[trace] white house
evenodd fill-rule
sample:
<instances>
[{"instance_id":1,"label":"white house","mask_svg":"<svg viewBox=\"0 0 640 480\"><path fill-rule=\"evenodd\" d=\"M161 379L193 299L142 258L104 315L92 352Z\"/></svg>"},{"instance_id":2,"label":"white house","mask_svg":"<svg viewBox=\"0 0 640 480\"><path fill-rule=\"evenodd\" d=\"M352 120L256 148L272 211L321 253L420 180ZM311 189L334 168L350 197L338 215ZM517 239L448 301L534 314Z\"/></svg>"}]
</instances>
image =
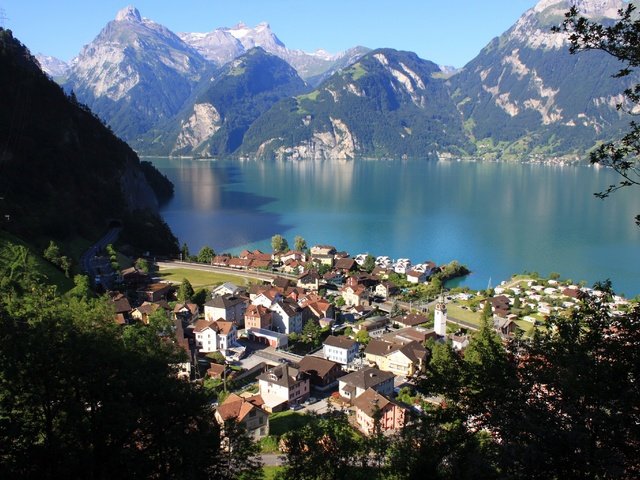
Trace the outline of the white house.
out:
<instances>
[{"instance_id":1,"label":"white house","mask_svg":"<svg viewBox=\"0 0 640 480\"><path fill-rule=\"evenodd\" d=\"M271 307L272 315L272 327L274 331L287 334L294 333L302 333L302 311L295 302L292 303L285 301L277 302Z\"/></svg>"},{"instance_id":2,"label":"white house","mask_svg":"<svg viewBox=\"0 0 640 480\"><path fill-rule=\"evenodd\" d=\"M201 353L207 353L216 351L225 350L236 344L237 338L237 331L236 326L233 322L223 321L207 321L205 318L197 321L194 327L194 333L197 347Z\"/></svg>"},{"instance_id":3,"label":"white house","mask_svg":"<svg viewBox=\"0 0 640 480\"><path fill-rule=\"evenodd\" d=\"M359 349L359 343L344 336L334 336L330 335L325 339L323 346L323 354L325 359L330 360L343 365L347 365L353 362L358 357Z\"/></svg>"},{"instance_id":4,"label":"white house","mask_svg":"<svg viewBox=\"0 0 640 480\"><path fill-rule=\"evenodd\" d=\"M339 394L344 398L351 401L358 397L368 389L371 388L381 394L391 396L393 393L395 375L393 373L382 371L374 367L369 367L351 373L344 376L339 379Z\"/></svg>"},{"instance_id":5,"label":"white house","mask_svg":"<svg viewBox=\"0 0 640 480\"><path fill-rule=\"evenodd\" d=\"M279 411L289 406L301 403L309 397L310 389L310 380L307 374L286 364L275 367L257 377L261 396L264 401L264 407L270 411Z\"/></svg>"},{"instance_id":6,"label":"white house","mask_svg":"<svg viewBox=\"0 0 640 480\"><path fill-rule=\"evenodd\" d=\"M244 315L248 304L247 299L233 295L223 295L221 296L216 296L205 304L204 309L205 319L211 321L221 319L233 322L240 327L244 326Z\"/></svg>"}]
</instances>

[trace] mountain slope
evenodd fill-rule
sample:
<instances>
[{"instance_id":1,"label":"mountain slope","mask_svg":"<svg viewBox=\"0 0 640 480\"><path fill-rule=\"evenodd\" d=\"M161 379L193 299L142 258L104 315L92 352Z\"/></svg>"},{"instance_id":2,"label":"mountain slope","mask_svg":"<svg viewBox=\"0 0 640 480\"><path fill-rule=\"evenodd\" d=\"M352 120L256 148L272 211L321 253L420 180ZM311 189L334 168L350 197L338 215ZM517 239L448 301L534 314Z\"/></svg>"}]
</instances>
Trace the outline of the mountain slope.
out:
<instances>
[{"instance_id":1,"label":"mountain slope","mask_svg":"<svg viewBox=\"0 0 640 480\"><path fill-rule=\"evenodd\" d=\"M212 156L233 154L241 144L245 133L252 123L257 118L279 100L285 97L297 94L305 90L306 86L292 67L278 57L269 54L260 48L254 48L245 54L229 63L210 80L204 81L197 89L197 95L186 103L187 107L175 118L161 126L161 128L136 145L139 150L159 154Z\"/></svg>"},{"instance_id":2,"label":"mountain slope","mask_svg":"<svg viewBox=\"0 0 640 480\"><path fill-rule=\"evenodd\" d=\"M0 88L3 94L0 98L0 212L2 216L2 228L34 241L53 238L63 239L78 236L94 239L101 235L110 219L119 219L134 226L125 233L134 237L138 221L153 232L155 238L137 244L141 248L154 247L155 251L168 252L178 247L168 228L156 214L158 202L135 153L106 127L84 106L79 104L73 96L67 97L60 87L43 74L35 58L6 30L0 29Z\"/></svg>"},{"instance_id":3,"label":"mountain slope","mask_svg":"<svg viewBox=\"0 0 640 480\"><path fill-rule=\"evenodd\" d=\"M525 13L512 28L486 46L464 69L450 80L452 95L464 117L467 133L477 142L479 155L488 158L521 159L526 157L567 155L571 158L577 158L599 141L609 138L626 125L627 119L615 108L622 100L621 93L625 87L622 81L611 77L622 67L615 59L601 52L586 52L575 55L569 55L567 41L562 34L551 33L551 26L562 23L563 15L574 2L583 13L592 18L604 19L611 18L622 4L621 0L581 0L577 2L566 0L543 0Z\"/></svg>"},{"instance_id":4,"label":"mountain slope","mask_svg":"<svg viewBox=\"0 0 640 480\"><path fill-rule=\"evenodd\" d=\"M177 113L191 93L207 64L205 59L166 28L141 16L135 8L128 7L118 12L115 20L110 22L90 44L85 46L70 70L69 79L65 87L74 91L78 98L108 123L117 135L126 140L130 140L149 130L154 124Z\"/></svg>"},{"instance_id":5,"label":"mountain slope","mask_svg":"<svg viewBox=\"0 0 640 480\"><path fill-rule=\"evenodd\" d=\"M241 153L249 156L287 158L353 158L357 156L378 157L406 156L423 157L434 155L444 148L465 152L472 147L464 138L461 117L450 99L443 80L437 78L440 72L438 66L411 53L387 49L380 49L369 53L348 68L336 73L309 94L281 101L256 121L247 132Z\"/></svg>"}]
</instances>

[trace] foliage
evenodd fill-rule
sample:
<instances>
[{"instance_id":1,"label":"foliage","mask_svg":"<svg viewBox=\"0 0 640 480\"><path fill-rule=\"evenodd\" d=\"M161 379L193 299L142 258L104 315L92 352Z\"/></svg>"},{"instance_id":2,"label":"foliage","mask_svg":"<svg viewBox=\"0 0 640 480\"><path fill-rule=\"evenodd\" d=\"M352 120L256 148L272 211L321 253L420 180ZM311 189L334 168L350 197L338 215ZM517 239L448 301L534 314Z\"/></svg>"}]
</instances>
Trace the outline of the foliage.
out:
<instances>
[{"instance_id":1,"label":"foliage","mask_svg":"<svg viewBox=\"0 0 640 480\"><path fill-rule=\"evenodd\" d=\"M369 333L365 330L364 329L360 329L357 333L355 337L355 340L362 345L367 345L370 339Z\"/></svg>"},{"instance_id":2,"label":"foliage","mask_svg":"<svg viewBox=\"0 0 640 480\"><path fill-rule=\"evenodd\" d=\"M307 243L305 239L301 236L297 235L294 239L294 247L296 251L299 251L304 252L307 248Z\"/></svg>"},{"instance_id":3,"label":"foliage","mask_svg":"<svg viewBox=\"0 0 640 480\"><path fill-rule=\"evenodd\" d=\"M640 390L638 386L640 353L634 346L640 343L640 306L623 315L612 315L608 302L611 294L610 285L597 286L605 294L586 298L579 309L569 315L550 317L543 329L535 331L532 339L524 340L516 337L505 347L485 320L461 358L448 345L434 346L427 374L420 387L425 393L442 395L446 403L446 411L459 413L461 419L466 419L470 431L485 430L500 442L493 442L496 466L506 478L633 478L638 476L640 466L632 452L640 439L640 430L637 426Z\"/></svg>"},{"instance_id":4,"label":"foliage","mask_svg":"<svg viewBox=\"0 0 640 480\"><path fill-rule=\"evenodd\" d=\"M193 288L190 282L187 278L184 278L178 288L177 294L177 298L179 302L190 302L195 293Z\"/></svg>"},{"instance_id":5,"label":"foliage","mask_svg":"<svg viewBox=\"0 0 640 480\"><path fill-rule=\"evenodd\" d=\"M189 248L187 243L185 241L180 248L181 260L184 261L189 261L191 257L190 256Z\"/></svg>"},{"instance_id":6,"label":"foliage","mask_svg":"<svg viewBox=\"0 0 640 480\"><path fill-rule=\"evenodd\" d=\"M215 254L214 250L211 247L207 246L203 246L198 253L197 258L198 263L210 264Z\"/></svg>"},{"instance_id":7,"label":"foliage","mask_svg":"<svg viewBox=\"0 0 640 480\"><path fill-rule=\"evenodd\" d=\"M358 439L353 433L345 413L337 411L332 411L322 417L310 415L311 421L303 427L289 432L282 438L285 454L285 466L281 478L285 480L349 479L350 465L361 449Z\"/></svg>"},{"instance_id":8,"label":"foliage","mask_svg":"<svg viewBox=\"0 0 640 480\"><path fill-rule=\"evenodd\" d=\"M374 256L369 254L368 253L361 267L361 269L368 273L371 273L375 267L376 266L375 261L376 260Z\"/></svg>"},{"instance_id":9,"label":"foliage","mask_svg":"<svg viewBox=\"0 0 640 480\"><path fill-rule=\"evenodd\" d=\"M43 257L64 272L65 275L68 279L70 270L72 263L69 257L60 254L60 250L53 240L51 240L48 246L43 253Z\"/></svg>"},{"instance_id":10,"label":"foliage","mask_svg":"<svg viewBox=\"0 0 640 480\"><path fill-rule=\"evenodd\" d=\"M143 181L139 159L133 150L115 135L87 108L71 98L41 70L37 62L27 49L17 41L9 30L0 29L0 89L3 93L0 111L0 142L3 146L1 157L0 191L4 197L3 214L9 215L12 221L6 223L6 228L22 238L66 240L78 236L91 239L99 238L103 233L105 222L110 219L121 219L142 205L153 204L155 199L146 199L139 193L146 189L130 188L125 192L123 179ZM151 238L160 232L151 228ZM155 214L148 214L156 219L160 218Z\"/></svg>"},{"instance_id":11,"label":"foliage","mask_svg":"<svg viewBox=\"0 0 640 480\"><path fill-rule=\"evenodd\" d=\"M0 286L0 457L0 477L8 478L204 478L217 472L218 431L204 396L189 384L176 378L170 365L180 359L178 348L160 339L153 330L140 325L122 330L113 322L113 312L108 300L75 296L59 297L52 288L33 281L36 273L25 270L11 278L22 287L20 293L11 285Z\"/></svg>"},{"instance_id":12,"label":"foliage","mask_svg":"<svg viewBox=\"0 0 640 480\"><path fill-rule=\"evenodd\" d=\"M199 288L192 297L191 300L193 303L197 304L201 312L203 310L204 306L204 305L207 301L209 294L207 290L203 288Z\"/></svg>"},{"instance_id":13,"label":"foliage","mask_svg":"<svg viewBox=\"0 0 640 480\"><path fill-rule=\"evenodd\" d=\"M316 347L320 346L321 342L322 329L319 324L316 320L312 318L307 320L303 327L302 336L304 342L312 345L312 347Z\"/></svg>"},{"instance_id":14,"label":"foliage","mask_svg":"<svg viewBox=\"0 0 640 480\"><path fill-rule=\"evenodd\" d=\"M154 192L159 203L161 205L169 201L174 196L174 186L171 182L165 175L158 171L152 163L148 161L140 161L140 167L146 180Z\"/></svg>"},{"instance_id":15,"label":"foliage","mask_svg":"<svg viewBox=\"0 0 640 480\"><path fill-rule=\"evenodd\" d=\"M289 249L287 240L280 234L277 234L272 237L271 242L272 248L275 253L280 253L285 252Z\"/></svg>"},{"instance_id":16,"label":"foliage","mask_svg":"<svg viewBox=\"0 0 640 480\"><path fill-rule=\"evenodd\" d=\"M135 267L139 270L146 274L150 273L150 267L149 263L145 258L141 257L135 261Z\"/></svg>"},{"instance_id":17,"label":"foliage","mask_svg":"<svg viewBox=\"0 0 640 480\"><path fill-rule=\"evenodd\" d=\"M555 31L569 33L570 53L588 50L604 51L625 65L614 77L619 78L630 76L640 65L640 21L635 13L636 6L630 2L625 8L620 10L621 18L611 25L604 25L581 16L576 6L571 7L561 27L555 27ZM608 166L614 169L623 178L618 184L610 185L605 191L594 194L600 198L605 198L615 191L621 188L640 184L640 164L638 158L640 154L640 125L631 120L628 131L622 138L599 145L590 155L591 163ZM617 110L633 111L633 105L640 105L640 82L623 90L628 104L617 104ZM636 218L636 222L640 227L640 214Z\"/></svg>"},{"instance_id":18,"label":"foliage","mask_svg":"<svg viewBox=\"0 0 640 480\"><path fill-rule=\"evenodd\" d=\"M262 466L262 462L259 456L260 452L260 446L250 437L243 424L233 418L225 420L223 428L223 435L219 457L220 465L220 474L217 478L224 480L261 480L263 477Z\"/></svg>"}]
</instances>

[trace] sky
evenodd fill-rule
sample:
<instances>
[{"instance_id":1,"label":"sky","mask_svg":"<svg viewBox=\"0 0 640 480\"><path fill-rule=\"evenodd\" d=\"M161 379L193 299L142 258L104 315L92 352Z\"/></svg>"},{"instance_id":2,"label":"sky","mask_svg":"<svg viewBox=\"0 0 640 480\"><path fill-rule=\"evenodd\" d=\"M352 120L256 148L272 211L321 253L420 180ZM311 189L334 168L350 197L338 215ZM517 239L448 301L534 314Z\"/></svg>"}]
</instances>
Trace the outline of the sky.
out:
<instances>
[{"instance_id":1,"label":"sky","mask_svg":"<svg viewBox=\"0 0 640 480\"><path fill-rule=\"evenodd\" d=\"M175 32L208 32L220 27L230 27L241 21L250 26L267 21L276 35L288 48L314 51L321 48L333 53L358 45L374 48L387 47L416 52L419 56L442 65L461 67L476 56L491 39L507 30L525 11L536 4L536 0L325 0L313 2L302 0L22 0L0 0L0 26L11 29L16 37L35 54L42 53L68 61L78 54L83 46L90 43L119 10L129 5L135 6L143 16L163 25Z\"/></svg>"}]
</instances>

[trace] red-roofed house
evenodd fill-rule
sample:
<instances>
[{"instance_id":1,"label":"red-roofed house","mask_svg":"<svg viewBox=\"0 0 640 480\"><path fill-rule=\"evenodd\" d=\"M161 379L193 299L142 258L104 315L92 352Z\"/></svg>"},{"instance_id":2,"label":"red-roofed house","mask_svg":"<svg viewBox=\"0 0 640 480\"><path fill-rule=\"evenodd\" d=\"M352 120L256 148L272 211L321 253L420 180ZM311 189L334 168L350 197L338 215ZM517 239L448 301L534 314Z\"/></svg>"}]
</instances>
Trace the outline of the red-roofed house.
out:
<instances>
[{"instance_id":1,"label":"red-roofed house","mask_svg":"<svg viewBox=\"0 0 640 480\"><path fill-rule=\"evenodd\" d=\"M353 401L356 421L361 431L367 435L369 435L373 432L376 419L378 417L380 428L383 432L400 430L404 425L407 409L374 390L373 388L369 388Z\"/></svg>"},{"instance_id":2,"label":"red-roofed house","mask_svg":"<svg viewBox=\"0 0 640 480\"><path fill-rule=\"evenodd\" d=\"M232 392L217 409L214 415L218 423L223 427L225 421L234 420L244 425L245 429L254 440L259 440L269 434L269 414L263 410L260 406L262 402L259 396L246 398L241 397Z\"/></svg>"}]
</instances>

